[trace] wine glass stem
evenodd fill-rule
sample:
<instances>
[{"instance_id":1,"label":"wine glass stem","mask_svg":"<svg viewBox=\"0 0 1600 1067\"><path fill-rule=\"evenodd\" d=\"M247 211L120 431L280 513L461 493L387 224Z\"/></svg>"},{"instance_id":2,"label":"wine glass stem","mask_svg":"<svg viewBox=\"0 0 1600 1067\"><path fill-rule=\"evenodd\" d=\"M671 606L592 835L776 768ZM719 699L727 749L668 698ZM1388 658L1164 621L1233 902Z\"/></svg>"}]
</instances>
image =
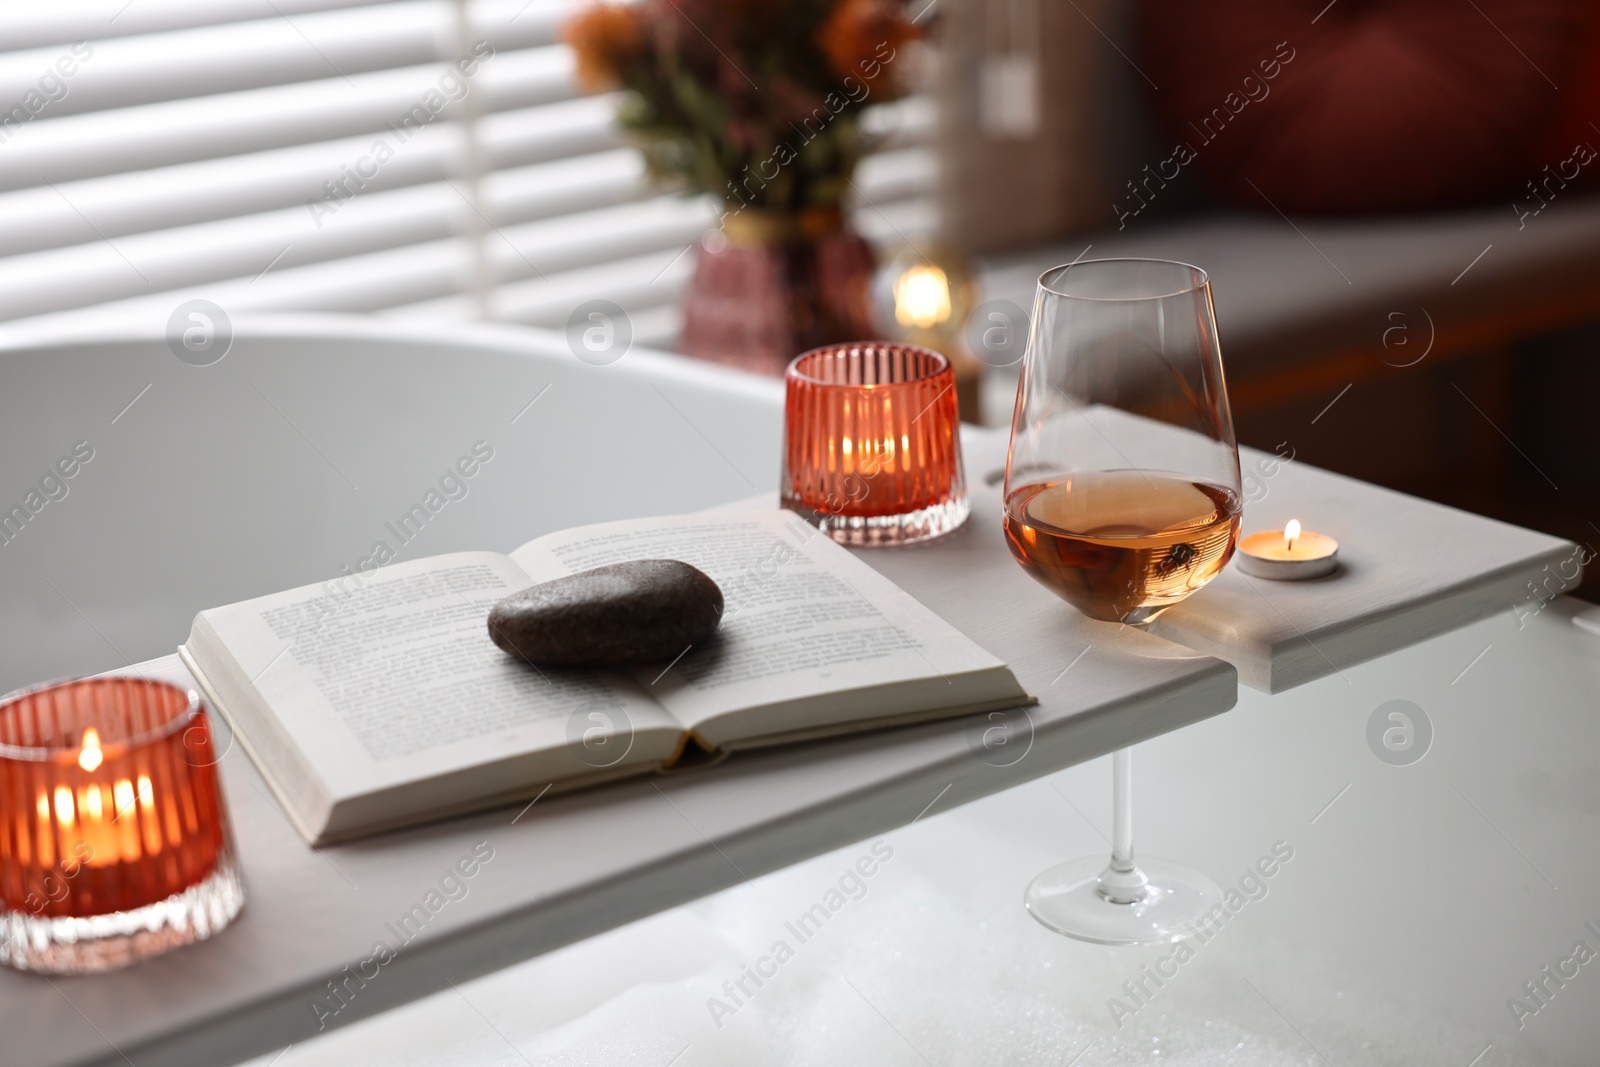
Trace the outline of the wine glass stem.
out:
<instances>
[{"instance_id":1,"label":"wine glass stem","mask_svg":"<svg viewBox=\"0 0 1600 1067\"><path fill-rule=\"evenodd\" d=\"M1132 776L1131 769L1131 748L1122 748L1113 754L1113 844L1112 867L1121 870L1133 870Z\"/></svg>"},{"instance_id":2,"label":"wine glass stem","mask_svg":"<svg viewBox=\"0 0 1600 1067\"><path fill-rule=\"evenodd\" d=\"M1113 753L1113 827L1111 860L1099 880L1099 892L1108 901L1118 904L1139 903L1150 895L1151 889L1144 875L1134 863L1133 842L1131 748L1123 748Z\"/></svg>"}]
</instances>

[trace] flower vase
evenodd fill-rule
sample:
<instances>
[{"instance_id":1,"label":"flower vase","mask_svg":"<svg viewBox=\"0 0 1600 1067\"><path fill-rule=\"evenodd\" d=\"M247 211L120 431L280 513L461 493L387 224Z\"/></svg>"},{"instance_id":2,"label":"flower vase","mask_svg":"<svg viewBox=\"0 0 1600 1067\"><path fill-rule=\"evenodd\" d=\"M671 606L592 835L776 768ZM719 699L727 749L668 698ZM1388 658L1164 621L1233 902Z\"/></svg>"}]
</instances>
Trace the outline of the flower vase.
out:
<instances>
[{"instance_id":1,"label":"flower vase","mask_svg":"<svg viewBox=\"0 0 1600 1067\"><path fill-rule=\"evenodd\" d=\"M875 336L869 295L875 256L867 242L846 223L840 211L832 208L783 213L746 208L726 215L721 228L708 233L698 246L695 270L684 300L680 351L694 357L779 377L793 358L814 347Z\"/></svg>"}]
</instances>

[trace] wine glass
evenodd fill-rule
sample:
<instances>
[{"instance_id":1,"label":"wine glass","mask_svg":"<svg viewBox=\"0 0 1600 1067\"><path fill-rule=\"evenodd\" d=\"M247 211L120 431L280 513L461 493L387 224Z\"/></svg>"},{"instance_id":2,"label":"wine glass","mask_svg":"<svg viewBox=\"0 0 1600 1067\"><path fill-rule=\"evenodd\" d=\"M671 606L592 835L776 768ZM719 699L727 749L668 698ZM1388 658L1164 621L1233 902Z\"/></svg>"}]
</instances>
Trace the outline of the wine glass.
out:
<instances>
[{"instance_id":1,"label":"wine glass","mask_svg":"<svg viewBox=\"0 0 1600 1067\"><path fill-rule=\"evenodd\" d=\"M1163 260L1108 259L1072 263L1041 274L1017 396L1005 482L1005 537L1014 556L1031 576L1091 619L1142 628L1220 573L1234 551L1242 505L1239 466L1207 275L1196 266ZM1043 872L1027 888L1025 904L1038 921L1064 935L1109 945L1181 940L1222 897L1217 885L1202 873L1165 860L1133 860L1131 812L1131 749L1114 753L1114 829L1110 864L1095 857L1069 861Z\"/></svg>"}]
</instances>

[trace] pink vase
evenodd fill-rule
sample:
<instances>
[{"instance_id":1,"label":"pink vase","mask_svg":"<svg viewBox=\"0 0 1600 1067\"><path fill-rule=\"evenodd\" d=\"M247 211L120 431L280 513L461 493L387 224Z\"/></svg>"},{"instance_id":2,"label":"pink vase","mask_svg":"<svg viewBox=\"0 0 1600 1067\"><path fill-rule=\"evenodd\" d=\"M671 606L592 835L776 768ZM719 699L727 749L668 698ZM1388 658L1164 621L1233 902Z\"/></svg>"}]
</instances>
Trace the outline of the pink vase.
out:
<instances>
[{"instance_id":1,"label":"pink vase","mask_svg":"<svg viewBox=\"0 0 1600 1067\"><path fill-rule=\"evenodd\" d=\"M871 247L846 224L837 210L815 210L789 216L746 209L725 218L718 240L703 240L697 249L696 269L684 300L684 322L678 349L689 356L780 377L793 357L816 346L876 336L870 306L870 284L875 262Z\"/></svg>"}]
</instances>

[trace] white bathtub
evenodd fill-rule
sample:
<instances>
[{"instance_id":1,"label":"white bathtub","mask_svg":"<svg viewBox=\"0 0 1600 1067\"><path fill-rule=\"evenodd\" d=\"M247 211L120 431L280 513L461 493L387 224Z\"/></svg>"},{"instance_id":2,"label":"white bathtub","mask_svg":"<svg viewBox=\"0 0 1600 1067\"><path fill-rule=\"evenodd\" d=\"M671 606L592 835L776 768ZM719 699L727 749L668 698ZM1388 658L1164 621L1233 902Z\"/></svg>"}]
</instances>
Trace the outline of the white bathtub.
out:
<instances>
[{"instance_id":1,"label":"white bathtub","mask_svg":"<svg viewBox=\"0 0 1600 1067\"><path fill-rule=\"evenodd\" d=\"M5 512L0 557L0 691L52 677L106 670L172 651L200 609L334 576L368 556L380 540L405 559L463 549L507 550L540 533L584 522L697 509L775 487L781 429L781 383L639 350L601 367L577 360L563 336L529 329L446 324L419 326L351 316L240 318L227 356L210 366L195 367L173 355L160 322L46 337L0 339L0 512ZM466 479L455 465L474 451L493 454Z\"/></svg>"}]
</instances>

